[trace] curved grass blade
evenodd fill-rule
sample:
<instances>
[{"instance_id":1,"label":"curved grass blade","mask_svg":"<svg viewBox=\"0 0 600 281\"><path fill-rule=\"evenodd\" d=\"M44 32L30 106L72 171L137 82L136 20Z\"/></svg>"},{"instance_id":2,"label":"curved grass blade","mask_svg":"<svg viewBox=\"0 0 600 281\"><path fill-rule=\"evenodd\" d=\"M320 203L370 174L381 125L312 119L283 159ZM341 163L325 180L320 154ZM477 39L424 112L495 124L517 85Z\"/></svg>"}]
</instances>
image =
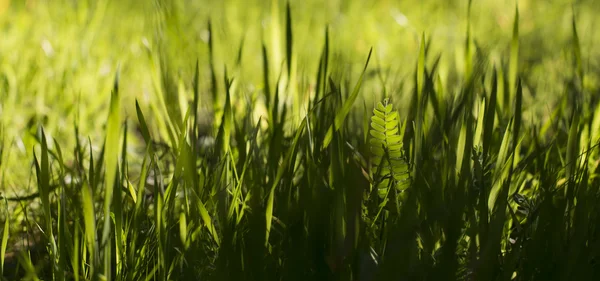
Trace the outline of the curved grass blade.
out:
<instances>
[{"instance_id":1,"label":"curved grass blade","mask_svg":"<svg viewBox=\"0 0 600 281\"><path fill-rule=\"evenodd\" d=\"M151 140L149 130L142 111L137 100L137 98L135 102L136 108L136 112L138 119L141 133L147 145L151 144Z\"/></svg>"},{"instance_id":2,"label":"curved grass blade","mask_svg":"<svg viewBox=\"0 0 600 281\"><path fill-rule=\"evenodd\" d=\"M330 126L325 136L323 143L323 149L327 148L332 140L334 130L337 131L341 128L345 119L353 105L358 96L360 88L362 84L366 70L370 60L373 48L371 48L364 68L359 80L355 86L352 92L348 98L343 104L341 109L337 113L335 117L334 124Z\"/></svg>"}]
</instances>

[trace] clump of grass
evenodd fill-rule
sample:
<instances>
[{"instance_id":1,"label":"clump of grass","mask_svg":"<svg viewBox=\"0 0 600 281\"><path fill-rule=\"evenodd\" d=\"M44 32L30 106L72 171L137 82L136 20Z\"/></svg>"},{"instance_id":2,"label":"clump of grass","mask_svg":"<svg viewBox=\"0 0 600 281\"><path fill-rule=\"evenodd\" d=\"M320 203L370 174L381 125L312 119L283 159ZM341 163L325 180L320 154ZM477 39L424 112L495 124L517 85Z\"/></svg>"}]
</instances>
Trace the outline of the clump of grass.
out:
<instances>
[{"instance_id":1,"label":"clump of grass","mask_svg":"<svg viewBox=\"0 0 600 281\"><path fill-rule=\"evenodd\" d=\"M315 73L305 74L298 67L291 6L287 4L285 14L285 49L261 47L262 87L249 92L225 65L222 76L217 74L212 20L206 25L210 34L207 66L196 60L190 80L174 73L165 49L149 50L153 61L152 77L157 96L147 107L135 100L135 119L124 115L123 78L114 80L100 149L95 149L91 138L81 143L78 124L74 123L74 162L65 162L62 140L50 137L42 127L34 135L36 145L32 155L37 194L23 197L2 196L7 207L1 242L1 272L5 280L339 280L555 280L590 279L600 277L598 221L598 174L597 125L600 119L597 102L586 89L577 26L573 18L573 81L554 110L554 119L524 120L525 95L535 90L526 84L527 73L520 65L519 11L515 11L507 65L484 59L489 55L474 43L468 22L463 72L451 68L458 82L442 77L440 54L434 54L435 36L427 40L423 33L410 79L402 82L409 92L390 90L382 71L371 66L372 48L358 77L344 73L344 64L334 59L329 29L325 29L324 43ZM364 98L362 111L355 108L358 99L374 89L382 89L383 97ZM11 221L24 221L26 236L10 228ZM247 111L264 104L267 113L258 119ZM201 108L204 103L216 116L204 123ZM235 66L243 68L242 47L250 41L241 40ZM0 160L6 159L4 131L0 131ZM159 5L174 24L179 21L173 12ZM287 67L271 67L278 64L283 49ZM291 92L302 105L285 102ZM304 79L309 80L312 89L302 93ZM206 80L200 75L203 67L210 70ZM271 14L279 16L275 4Z\"/></svg>"}]
</instances>

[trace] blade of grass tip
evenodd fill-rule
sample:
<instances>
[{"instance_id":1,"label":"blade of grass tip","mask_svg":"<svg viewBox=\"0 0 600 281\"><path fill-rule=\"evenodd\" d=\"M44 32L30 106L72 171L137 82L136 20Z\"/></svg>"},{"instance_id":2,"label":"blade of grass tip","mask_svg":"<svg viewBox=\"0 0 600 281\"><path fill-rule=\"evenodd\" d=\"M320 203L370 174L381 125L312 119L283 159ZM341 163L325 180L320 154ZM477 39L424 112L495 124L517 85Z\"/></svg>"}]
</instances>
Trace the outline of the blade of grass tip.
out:
<instances>
[{"instance_id":1,"label":"blade of grass tip","mask_svg":"<svg viewBox=\"0 0 600 281\"><path fill-rule=\"evenodd\" d=\"M151 144L151 140L149 130L142 111L137 100L137 98L135 103L136 107L136 113L137 115L141 133L146 143L146 145L150 145Z\"/></svg>"},{"instance_id":2,"label":"blade of grass tip","mask_svg":"<svg viewBox=\"0 0 600 281\"><path fill-rule=\"evenodd\" d=\"M189 147L186 141L187 136L186 131L183 131L179 138L179 149L173 177L174 179L179 178L182 176L186 161L185 162L185 158L189 153L187 147ZM167 202L166 206L169 214L172 214L173 211L175 211L175 202L177 191L180 182L176 180L172 180L169 184L167 189L165 198ZM184 120L184 124L188 124L190 109L189 107Z\"/></svg>"},{"instance_id":3,"label":"blade of grass tip","mask_svg":"<svg viewBox=\"0 0 600 281\"><path fill-rule=\"evenodd\" d=\"M442 78L441 74L437 71L434 83L434 94L431 95L431 103L437 120L442 124L442 127L445 122L446 117L445 110L445 103L446 103L444 99L445 95L443 89L443 85Z\"/></svg>"},{"instance_id":4,"label":"blade of grass tip","mask_svg":"<svg viewBox=\"0 0 600 281\"><path fill-rule=\"evenodd\" d=\"M106 254L105 258L110 261L109 252L109 238L111 230L111 217L110 219L111 203L113 200L113 192L116 180L119 152L119 144L120 140L119 136L120 132L120 105L118 89L119 76L117 75L115 79L114 86L111 96L111 99L107 124L107 130L105 144L106 149L105 156L105 175L104 212L104 223L101 243L101 247ZM107 266L104 270L105 276L110 276L111 269Z\"/></svg>"},{"instance_id":5,"label":"blade of grass tip","mask_svg":"<svg viewBox=\"0 0 600 281\"><path fill-rule=\"evenodd\" d=\"M421 39L420 49L419 56L417 64L417 108L416 125L414 139L414 152L413 156L415 165L413 171L416 176L418 169L420 169L421 161L421 157L423 129L423 117L425 104L423 103L424 97L423 93L425 82L425 49L426 43L425 39L425 35L423 32Z\"/></svg>"},{"instance_id":6,"label":"blade of grass tip","mask_svg":"<svg viewBox=\"0 0 600 281\"><path fill-rule=\"evenodd\" d=\"M198 128L199 130L198 121L198 110L200 94L200 85L199 62L198 58L196 61L193 82L193 108L192 112L193 116L193 131L192 129L193 134L192 138L194 143L193 142L194 152L198 147Z\"/></svg>"},{"instance_id":7,"label":"blade of grass tip","mask_svg":"<svg viewBox=\"0 0 600 281\"><path fill-rule=\"evenodd\" d=\"M214 108L217 109L218 107L218 96L217 81L215 68L214 49L214 35L211 20L209 17L208 22L209 45L209 60L210 72L211 86L211 90Z\"/></svg>"},{"instance_id":8,"label":"blade of grass tip","mask_svg":"<svg viewBox=\"0 0 600 281\"><path fill-rule=\"evenodd\" d=\"M65 165L64 159L62 155L62 150L59 143L58 142L54 137L53 139L54 146L56 150L56 151L54 154L58 161L61 169L61 172L64 171Z\"/></svg>"},{"instance_id":9,"label":"blade of grass tip","mask_svg":"<svg viewBox=\"0 0 600 281\"><path fill-rule=\"evenodd\" d=\"M274 130L277 128L282 126L281 120L282 120L281 116L284 116L283 112L285 109L285 103L283 103L283 106L281 114L280 113L279 109L280 103L280 87L279 87L282 77L282 73L280 73L277 79L275 86L275 90L273 99L272 108L271 114L273 119L270 121L272 125L271 126Z\"/></svg>"},{"instance_id":10,"label":"blade of grass tip","mask_svg":"<svg viewBox=\"0 0 600 281\"><path fill-rule=\"evenodd\" d=\"M51 226L50 215L49 190L49 169L47 149L47 145L45 133L42 127L42 133L41 148L42 146L41 155L41 161L38 167L38 160L35 159L36 168L40 198L41 200L45 218L49 221L46 221L46 226L48 231L51 230ZM36 158L35 152L33 157Z\"/></svg>"},{"instance_id":11,"label":"blade of grass tip","mask_svg":"<svg viewBox=\"0 0 600 281\"><path fill-rule=\"evenodd\" d=\"M45 225L48 242L50 243L52 252L51 253L52 258L54 263L56 263L56 259L58 255L56 242L54 239L52 223L52 219L50 201L50 177L49 156L46 136L43 127L41 131L42 136L42 140L41 161L40 166L38 172L38 185L40 198L42 202L42 206L44 211ZM37 165L37 158L36 163ZM35 159L35 153L34 156Z\"/></svg>"},{"instance_id":12,"label":"blade of grass tip","mask_svg":"<svg viewBox=\"0 0 600 281\"><path fill-rule=\"evenodd\" d=\"M269 113L273 112L272 111L271 106L273 106L271 101L272 97L271 98L270 80L269 65L268 56L265 44L263 42L262 47L262 52L263 58L262 56L263 70L263 75L265 106ZM273 116L268 117L271 123L273 120Z\"/></svg>"},{"instance_id":13,"label":"blade of grass tip","mask_svg":"<svg viewBox=\"0 0 600 281\"><path fill-rule=\"evenodd\" d=\"M425 34L423 33L421 37L421 41L419 55L417 65L417 90L420 98L423 90L425 77L425 47L426 43L425 38Z\"/></svg>"},{"instance_id":14,"label":"blade of grass tip","mask_svg":"<svg viewBox=\"0 0 600 281\"><path fill-rule=\"evenodd\" d=\"M310 106L309 111L311 111L316 106L316 102L320 99L321 91L321 86L323 78L322 79L323 74L324 62L323 64L324 56L324 50L322 50L318 63L317 73L316 76L315 81L316 81L314 89L314 97L313 102Z\"/></svg>"},{"instance_id":15,"label":"blade of grass tip","mask_svg":"<svg viewBox=\"0 0 600 281\"><path fill-rule=\"evenodd\" d=\"M270 189L266 207L266 226L265 247L269 246L268 245L269 238L273 216L274 200L275 190L284 173L290 165L294 163L290 163L293 155L295 155L299 140L306 126L306 119L305 117L297 130L291 147L290 148L282 165L280 165L277 171L277 174Z\"/></svg>"},{"instance_id":16,"label":"blade of grass tip","mask_svg":"<svg viewBox=\"0 0 600 281\"><path fill-rule=\"evenodd\" d=\"M323 149L326 149L329 145L333 137L334 130L337 131L341 128L345 119L352 107L354 103L358 96L360 88L362 84L372 53L373 48L371 48L368 55L364 68L360 77L352 92L348 98L344 103L341 108L338 112L335 117L334 124L331 125L326 133L323 143Z\"/></svg>"},{"instance_id":17,"label":"blade of grass tip","mask_svg":"<svg viewBox=\"0 0 600 281\"><path fill-rule=\"evenodd\" d=\"M509 145L511 134L510 128L513 126L513 118L511 118L506 128L500 148L498 153L494 175L501 175L504 166L508 158ZM502 187L502 183L497 183L499 184L495 184L490 192L488 200L488 208L491 212L494 209L495 201L501 187Z\"/></svg>"},{"instance_id":18,"label":"blade of grass tip","mask_svg":"<svg viewBox=\"0 0 600 281\"><path fill-rule=\"evenodd\" d=\"M121 189L122 183L126 182L127 176L127 128L128 128L126 119L124 122L123 135L122 149L121 154L121 170L120 174L121 178L118 180L116 193L114 191L113 205L115 221L115 248L116 270L116 279L120 279L121 273L121 263L125 254L123 236L122 234L123 230L123 216L122 193Z\"/></svg>"},{"instance_id":19,"label":"blade of grass tip","mask_svg":"<svg viewBox=\"0 0 600 281\"><path fill-rule=\"evenodd\" d=\"M286 6L286 52L287 66L288 76L291 76L292 72L292 52L293 44L292 23L290 5L289 1L287 1Z\"/></svg>"},{"instance_id":20,"label":"blade of grass tip","mask_svg":"<svg viewBox=\"0 0 600 281\"><path fill-rule=\"evenodd\" d=\"M492 141L492 137L494 125L498 89L497 88L497 73L494 67L492 78L492 83L490 97L488 102L486 106L487 110L485 114L485 124L483 134L483 154L486 158Z\"/></svg>"},{"instance_id":21,"label":"blade of grass tip","mask_svg":"<svg viewBox=\"0 0 600 281\"><path fill-rule=\"evenodd\" d=\"M249 152L243 167L242 175L238 184L238 188L240 193L241 193L243 185L243 180L245 177L246 171L253 159L254 154L257 146L257 140L258 134L260 130L261 119L259 116L259 120L258 120L253 132L252 133L249 140L250 144ZM240 215L237 222L238 224L241 219L241 215ZM244 208L242 208L241 212L242 216L244 212ZM248 196L252 196L250 190L250 195L246 195L248 198Z\"/></svg>"},{"instance_id":22,"label":"blade of grass tip","mask_svg":"<svg viewBox=\"0 0 600 281\"><path fill-rule=\"evenodd\" d=\"M510 99L508 96L509 92L506 88L506 79L507 79L505 75L504 70L500 63L496 69L497 77L497 88L498 98L497 102L498 106L498 119L508 118L510 111L510 102L509 104Z\"/></svg>"},{"instance_id":23,"label":"blade of grass tip","mask_svg":"<svg viewBox=\"0 0 600 281\"><path fill-rule=\"evenodd\" d=\"M509 85L508 83L509 91L509 100L513 100L514 96L516 84L518 67L519 49L519 16L518 5L516 5L515 10L515 14L513 27L513 31L511 45L511 49L509 67Z\"/></svg>"},{"instance_id":24,"label":"blade of grass tip","mask_svg":"<svg viewBox=\"0 0 600 281\"><path fill-rule=\"evenodd\" d=\"M272 0L270 5L271 9L271 26L272 28L270 33L271 37L272 63L271 68L273 71L273 73L281 73L281 67L284 65L278 65L282 63L281 44L281 34L280 30L281 28L280 19L280 15L279 0ZM278 87L279 83L275 86Z\"/></svg>"},{"instance_id":25,"label":"blade of grass tip","mask_svg":"<svg viewBox=\"0 0 600 281\"><path fill-rule=\"evenodd\" d=\"M329 26L327 25L325 28L325 43L323 52L324 56L323 63L324 67L323 68L323 80L322 78L323 84L323 92L325 89L325 79L328 75L329 58L330 48Z\"/></svg>"},{"instance_id":26,"label":"blade of grass tip","mask_svg":"<svg viewBox=\"0 0 600 281\"><path fill-rule=\"evenodd\" d=\"M472 68L472 57L470 32L471 16L471 12L472 0L469 0L468 4L467 17L467 28L466 32L465 49L465 76L467 80L470 79Z\"/></svg>"},{"instance_id":27,"label":"blade of grass tip","mask_svg":"<svg viewBox=\"0 0 600 281\"><path fill-rule=\"evenodd\" d=\"M90 185L93 186L95 183L94 159L93 155L93 151L92 146L91 137L88 136L88 144L89 146L90 156L88 168L88 180ZM83 164L84 163L80 164L83 165Z\"/></svg>"},{"instance_id":28,"label":"blade of grass tip","mask_svg":"<svg viewBox=\"0 0 600 281\"><path fill-rule=\"evenodd\" d=\"M164 138L169 140L172 146L176 148L175 129L173 122L174 118L171 118L168 114L169 110L165 101L166 94L168 93L166 87L170 81L167 77L163 76L169 73L162 69L161 63L164 63L164 57L158 59L151 55L151 66L153 86L157 94L155 95L156 99L152 99L150 106L153 112L157 116L165 116L165 118L156 118L154 121L158 127L158 131Z\"/></svg>"},{"instance_id":29,"label":"blade of grass tip","mask_svg":"<svg viewBox=\"0 0 600 281\"><path fill-rule=\"evenodd\" d=\"M225 154L228 147L229 147L233 118L231 107L230 91L233 80L230 80L227 76L227 69L225 69L225 75L226 98L221 124L220 124L216 140L217 144L217 151L219 151L221 155Z\"/></svg>"},{"instance_id":30,"label":"blade of grass tip","mask_svg":"<svg viewBox=\"0 0 600 281\"><path fill-rule=\"evenodd\" d=\"M315 87L316 87L315 92L315 97L314 99L315 103L312 107L314 108L321 99L322 101L321 95L326 96L325 90L326 86L326 78L328 74L329 47L329 38L328 25L325 28L325 42L320 58ZM317 116L319 116L322 109L321 107L317 112Z\"/></svg>"},{"instance_id":31,"label":"blade of grass tip","mask_svg":"<svg viewBox=\"0 0 600 281\"><path fill-rule=\"evenodd\" d=\"M6 213L6 217L3 230L2 240L0 250L0 276L5 276L4 273L4 269L5 257L9 235L10 230L9 226L10 219L9 215L10 215L8 208L8 202L5 197L4 200Z\"/></svg>"},{"instance_id":32,"label":"blade of grass tip","mask_svg":"<svg viewBox=\"0 0 600 281\"><path fill-rule=\"evenodd\" d=\"M242 59L243 55L243 51L246 35L245 33L240 41L240 42L236 59L236 66L240 67Z\"/></svg>"},{"instance_id":33,"label":"blade of grass tip","mask_svg":"<svg viewBox=\"0 0 600 281\"><path fill-rule=\"evenodd\" d=\"M297 92L296 60L294 56L293 49L293 34L292 23L291 10L289 1L287 1L286 8L286 51L287 73L288 76L286 88L287 88L288 95L292 97L293 101L292 107L294 119L292 121L295 125L298 120L294 118L302 118L301 110L303 109L304 102L303 95Z\"/></svg>"},{"instance_id":34,"label":"blade of grass tip","mask_svg":"<svg viewBox=\"0 0 600 281\"><path fill-rule=\"evenodd\" d=\"M583 68L581 60L581 52L580 43L577 30L576 23L576 17L575 12L573 7L572 6L573 13L572 22L573 42L573 46L575 54L575 61L580 85L583 89L583 78L584 80L583 72Z\"/></svg>"},{"instance_id":35,"label":"blade of grass tip","mask_svg":"<svg viewBox=\"0 0 600 281\"><path fill-rule=\"evenodd\" d=\"M492 83L490 97L486 105L485 115L480 117L485 119L482 140L482 146L483 162L487 163L489 158L488 153L490 147L493 139L494 119L495 119L497 92L497 78L496 70L494 69L492 77ZM487 234L489 214L489 207L488 203L490 188L489 182L486 185L486 177L483 173L480 177L484 180L481 185L485 187L480 190L478 206L480 218L480 234L479 232L480 246L487 238ZM495 198L493 203L495 205Z\"/></svg>"}]
</instances>

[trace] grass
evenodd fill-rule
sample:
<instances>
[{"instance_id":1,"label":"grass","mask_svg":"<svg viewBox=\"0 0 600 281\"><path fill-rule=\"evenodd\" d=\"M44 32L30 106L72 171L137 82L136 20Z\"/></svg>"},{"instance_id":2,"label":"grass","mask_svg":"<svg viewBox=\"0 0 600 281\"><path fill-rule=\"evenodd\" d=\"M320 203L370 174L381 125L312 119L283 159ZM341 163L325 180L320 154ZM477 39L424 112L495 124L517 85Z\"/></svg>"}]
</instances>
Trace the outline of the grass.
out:
<instances>
[{"instance_id":1,"label":"grass","mask_svg":"<svg viewBox=\"0 0 600 281\"><path fill-rule=\"evenodd\" d=\"M600 176L598 78L598 54L590 46L599 35L580 26L593 27L593 3L581 2L562 12L569 16L567 35L542 39L549 31L531 29L538 25L531 9L547 6L527 1L500 10L493 1L450 3L439 12L428 2L413 5L428 15L463 13L465 26L447 33L462 39L446 41L436 29L410 21L406 39L368 32L392 3L384 2L367 7L359 1L338 2L319 10L317 2L273 2L248 9L245 19L229 20L215 16L217 10L232 15L244 14L242 5L205 3L210 16L192 21L204 11L185 1L165 1L133 8L134 3L90 2L62 7L42 2L10 3L15 23L1 22L9 42L0 43L0 183L2 194L1 276L5 280L553 280L596 280L600 275L599 196ZM506 37L475 12L495 7L510 17ZM42 41L42 52L33 51L36 41L18 33L19 28L33 26L30 38L52 34L52 28L31 24L36 16L48 19L61 33ZM256 30L252 18L269 18L268 28ZM396 60L386 48L408 51L405 59ZM328 25L310 17L339 15ZM400 26L409 24L398 10L393 17ZM114 25L120 16L129 16L131 25ZM550 51L561 41L562 59ZM374 38L386 41L373 47L364 44ZM132 52L118 52L130 42ZM350 26L365 37L353 37ZM76 34L81 42L66 39ZM10 47L20 56L10 56Z\"/></svg>"}]
</instances>

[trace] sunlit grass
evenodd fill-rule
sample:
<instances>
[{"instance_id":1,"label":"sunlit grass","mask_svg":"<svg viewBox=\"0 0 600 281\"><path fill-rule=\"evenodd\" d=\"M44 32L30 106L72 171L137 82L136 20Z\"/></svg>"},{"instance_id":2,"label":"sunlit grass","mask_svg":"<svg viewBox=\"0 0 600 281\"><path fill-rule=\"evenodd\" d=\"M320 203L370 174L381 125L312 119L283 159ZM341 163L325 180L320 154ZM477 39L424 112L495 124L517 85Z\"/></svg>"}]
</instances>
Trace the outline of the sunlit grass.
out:
<instances>
[{"instance_id":1,"label":"sunlit grass","mask_svg":"<svg viewBox=\"0 0 600 281\"><path fill-rule=\"evenodd\" d=\"M597 96L599 71L593 0L575 5L559 0L555 7L537 1L520 1L518 5L487 1L424 2L304 1L251 1L255 6L237 1L158 1L136 6L136 2L86 1L51 4L40 1L0 1L0 26L4 37L0 41L0 175L3 227L0 247L3 279L10 280L394 280L591 280L600 276L600 240L598 229L600 105Z\"/></svg>"}]
</instances>

